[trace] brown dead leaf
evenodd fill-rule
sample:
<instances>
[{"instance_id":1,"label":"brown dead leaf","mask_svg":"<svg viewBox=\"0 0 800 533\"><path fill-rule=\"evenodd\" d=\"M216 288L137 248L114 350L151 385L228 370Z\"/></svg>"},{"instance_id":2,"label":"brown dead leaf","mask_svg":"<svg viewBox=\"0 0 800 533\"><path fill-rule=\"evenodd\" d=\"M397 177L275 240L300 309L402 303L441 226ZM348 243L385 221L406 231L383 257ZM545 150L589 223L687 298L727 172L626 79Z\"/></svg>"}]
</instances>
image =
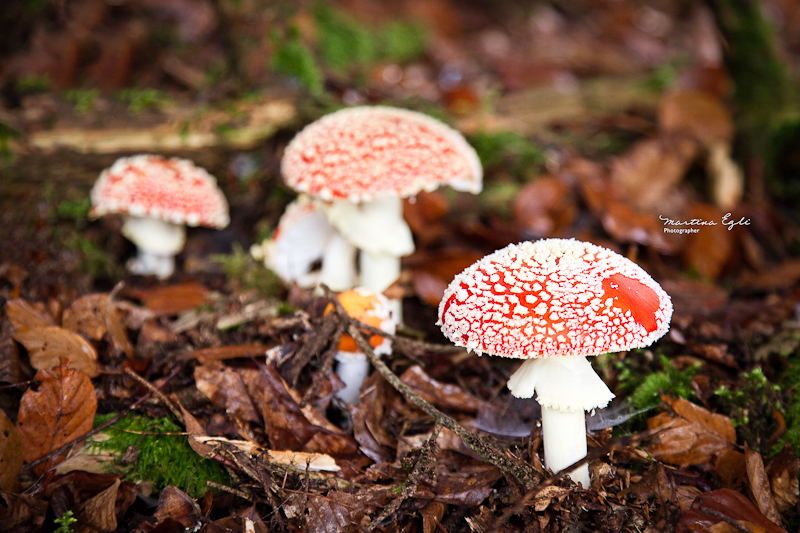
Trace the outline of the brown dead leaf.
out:
<instances>
[{"instance_id":1,"label":"brown dead leaf","mask_svg":"<svg viewBox=\"0 0 800 533\"><path fill-rule=\"evenodd\" d=\"M106 320L106 312L108 305L108 295L104 293L86 294L73 302L64 312L62 318L62 327L76 333L84 333L92 339L97 340L101 340L107 331Z\"/></svg>"},{"instance_id":2,"label":"brown dead leaf","mask_svg":"<svg viewBox=\"0 0 800 533\"><path fill-rule=\"evenodd\" d=\"M23 463L23 452L21 436L14 424L9 420L4 411L0 408L0 490L11 492L18 492L20 487L20 483L17 476L20 474Z\"/></svg>"},{"instance_id":3,"label":"brown dead leaf","mask_svg":"<svg viewBox=\"0 0 800 533\"><path fill-rule=\"evenodd\" d=\"M684 137L666 136L639 141L628 152L615 159L611 167L610 174L612 186L618 197L627 201L636 210L652 213L657 213L659 209L663 209L664 200L682 180L693 161L697 156L697 148L694 142Z\"/></svg>"},{"instance_id":4,"label":"brown dead leaf","mask_svg":"<svg viewBox=\"0 0 800 533\"><path fill-rule=\"evenodd\" d=\"M100 532L107 532L114 531L118 525L116 507L118 495L121 483L120 479L116 478L112 484L107 488L79 505L77 514L82 524L89 526Z\"/></svg>"},{"instance_id":5,"label":"brown dead leaf","mask_svg":"<svg viewBox=\"0 0 800 533\"><path fill-rule=\"evenodd\" d=\"M444 503L436 502L431 502L420 510L419 513L422 517L423 521L423 533L434 533L436 527L440 522L446 509L446 505Z\"/></svg>"},{"instance_id":6,"label":"brown dead leaf","mask_svg":"<svg viewBox=\"0 0 800 533\"><path fill-rule=\"evenodd\" d=\"M438 306L447 286L456 275L482 257L481 253L465 250L459 250L450 248L438 252L417 256L418 261L413 267L413 284L415 293L425 303L432 306Z\"/></svg>"},{"instance_id":7,"label":"brown dead leaf","mask_svg":"<svg viewBox=\"0 0 800 533\"><path fill-rule=\"evenodd\" d=\"M738 490L744 488L747 482L747 473L744 454L732 448L722 451L718 456L715 463L715 470L721 481L724 488L729 488L734 490Z\"/></svg>"},{"instance_id":8,"label":"brown dead leaf","mask_svg":"<svg viewBox=\"0 0 800 533\"><path fill-rule=\"evenodd\" d=\"M191 281L186 283L164 286L160 286L148 289L130 289L125 291L127 295L142 301L145 306L157 315L172 315L191 310L208 303L208 289L196 282Z\"/></svg>"},{"instance_id":9,"label":"brown dead leaf","mask_svg":"<svg viewBox=\"0 0 800 533\"><path fill-rule=\"evenodd\" d=\"M442 193L435 191L428 192L422 191L412 199L404 200L403 215L420 247L426 246L436 242L446 234L446 227L442 222L448 211L447 201Z\"/></svg>"},{"instance_id":10,"label":"brown dead leaf","mask_svg":"<svg viewBox=\"0 0 800 533\"><path fill-rule=\"evenodd\" d=\"M266 345L258 344L246 344L244 345L234 345L204 348L183 354L179 357L182 359L197 359L203 364L226 359L262 357L267 352L268 348Z\"/></svg>"},{"instance_id":11,"label":"brown dead leaf","mask_svg":"<svg viewBox=\"0 0 800 533\"><path fill-rule=\"evenodd\" d=\"M545 175L527 183L519 190L514 199L512 206L515 223L520 227L521 234L528 238L540 238L557 235L572 223L577 213L576 205L571 188L566 185L558 175Z\"/></svg>"},{"instance_id":12,"label":"brown dead leaf","mask_svg":"<svg viewBox=\"0 0 800 533\"><path fill-rule=\"evenodd\" d=\"M754 533L787 533L786 530L774 524L765 516L742 494L729 489L720 489L700 495L696 498L690 510L682 515L677 525L677 533L707 532L711 533L720 531L719 525L724 524L729 527L728 520L736 523L739 527L735 529L731 527L730 531L750 531Z\"/></svg>"},{"instance_id":13,"label":"brown dead leaf","mask_svg":"<svg viewBox=\"0 0 800 533\"><path fill-rule=\"evenodd\" d=\"M100 373L100 366L97 361L98 357L95 348L79 334L73 332L57 326L29 328L14 334L14 339L22 344L28 352L31 365L38 370L53 368L59 364L62 358L66 358L69 362L69 366L86 374L91 378L97 377Z\"/></svg>"},{"instance_id":14,"label":"brown dead leaf","mask_svg":"<svg viewBox=\"0 0 800 533\"><path fill-rule=\"evenodd\" d=\"M9 300L6 305L6 313L17 334L31 328L54 326L55 322L49 315L42 311L37 309L22 299L18 298L17 299Z\"/></svg>"},{"instance_id":15,"label":"brown dead leaf","mask_svg":"<svg viewBox=\"0 0 800 533\"><path fill-rule=\"evenodd\" d=\"M427 401L437 406L469 413L477 413L482 403L480 399L466 392L456 385L442 383L432 378L418 365L412 365L399 377L403 382L414 390Z\"/></svg>"},{"instance_id":16,"label":"brown dead leaf","mask_svg":"<svg viewBox=\"0 0 800 533\"><path fill-rule=\"evenodd\" d=\"M16 532L17 531L42 531L44 525L48 507L47 501L24 494L12 494L0 489L0 531Z\"/></svg>"},{"instance_id":17,"label":"brown dead leaf","mask_svg":"<svg viewBox=\"0 0 800 533\"><path fill-rule=\"evenodd\" d=\"M262 419L247 390L245 379L252 382L257 378L258 371L254 369L236 369L225 367L220 361L213 361L209 364L205 364L195 367L194 374L197 388L211 400L213 404L225 410L227 414L239 420L251 422L257 422Z\"/></svg>"},{"instance_id":18,"label":"brown dead leaf","mask_svg":"<svg viewBox=\"0 0 800 533\"><path fill-rule=\"evenodd\" d=\"M182 525L187 530L193 530L199 528L202 514L200 509L195 500L182 491L170 485L163 490L159 498L158 505L153 515L157 525L169 521L175 521Z\"/></svg>"},{"instance_id":19,"label":"brown dead leaf","mask_svg":"<svg viewBox=\"0 0 800 533\"><path fill-rule=\"evenodd\" d=\"M435 500L460 506L477 507L492 493L494 484L504 476L497 467L485 464L478 465L460 465L456 471L447 471L443 468L437 470L437 478L433 489L437 495Z\"/></svg>"},{"instance_id":20,"label":"brown dead leaf","mask_svg":"<svg viewBox=\"0 0 800 533\"><path fill-rule=\"evenodd\" d=\"M256 382L246 384L249 394L261 412L267 434L272 448L276 449L325 453L333 455L348 455L357 451L357 446L354 440L328 421L323 415L310 405L300 407L301 399L298 393L287 384L273 366L260 366Z\"/></svg>"},{"instance_id":21,"label":"brown dead leaf","mask_svg":"<svg viewBox=\"0 0 800 533\"><path fill-rule=\"evenodd\" d=\"M717 225L692 225L692 229L697 229L697 233L691 233L686 236L686 244L683 250L682 255L685 266L695 270L708 279L713 280L718 278L731 257L734 247L734 242L738 235L738 231L729 231L727 226L722 223L725 213L715 206L708 204L694 203L688 209L686 219L690 221L695 219L712 222Z\"/></svg>"},{"instance_id":22,"label":"brown dead leaf","mask_svg":"<svg viewBox=\"0 0 800 533\"><path fill-rule=\"evenodd\" d=\"M353 425L353 435L359 446L360 451L376 463L390 463L395 457L393 450L397 445L397 441L389 432L383 423L389 409L387 405L391 401L386 397L394 393L387 389L387 384L382 380L372 383L378 379L373 375L368 377L364 384L365 393L361 397L361 403L350 406Z\"/></svg>"},{"instance_id":23,"label":"brown dead leaf","mask_svg":"<svg viewBox=\"0 0 800 533\"><path fill-rule=\"evenodd\" d=\"M94 388L90 380L83 372L67 367L67 361L62 359L61 365L51 370L39 370L34 379L40 383L35 391L33 387L24 393L21 400L17 421L23 444L23 456L26 462L32 462L91 430L97 406ZM37 470L41 472L63 461L67 454L63 454L48 461Z\"/></svg>"},{"instance_id":24,"label":"brown dead leaf","mask_svg":"<svg viewBox=\"0 0 800 533\"><path fill-rule=\"evenodd\" d=\"M752 450L745 443L745 457L746 469L751 493L758 508L763 514L773 522L777 524L781 524L781 518L775 505L769 479L766 471L764 467L763 459L759 453Z\"/></svg>"},{"instance_id":25,"label":"brown dead leaf","mask_svg":"<svg viewBox=\"0 0 800 533\"><path fill-rule=\"evenodd\" d=\"M695 465L707 463L723 451L735 445L736 435L733 423L728 417L713 413L702 407L681 398L675 399L663 397L663 401L672 408L672 412L661 413L648 420L648 429L662 428L654 441L647 449L656 458L667 463L682 466Z\"/></svg>"},{"instance_id":26,"label":"brown dead leaf","mask_svg":"<svg viewBox=\"0 0 800 533\"><path fill-rule=\"evenodd\" d=\"M706 149L718 142L730 143L733 139L734 127L732 115L719 98L710 93L699 91L690 91L686 90L673 92L667 95L661 100L658 111L658 120L660 129L665 132L686 136L694 140Z\"/></svg>"}]
</instances>

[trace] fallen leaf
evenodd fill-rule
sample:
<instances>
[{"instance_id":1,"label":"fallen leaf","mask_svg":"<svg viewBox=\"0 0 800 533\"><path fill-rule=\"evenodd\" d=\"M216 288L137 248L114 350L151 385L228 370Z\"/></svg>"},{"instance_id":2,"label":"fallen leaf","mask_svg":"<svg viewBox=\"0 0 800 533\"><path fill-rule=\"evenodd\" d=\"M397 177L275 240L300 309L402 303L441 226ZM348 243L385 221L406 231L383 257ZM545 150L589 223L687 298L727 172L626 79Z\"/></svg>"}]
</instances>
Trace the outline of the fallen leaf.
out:
<instances>
[{"instance_id":1,"label":"fallen leaf","mask_svg":"<svg viewBox=\"0 0 800 533\"><path fill-rule=\"evenodd\" d=\"M448 204L443 194L437 191L422 191L410 199L405 199L403 206L403 216L410 228L420 248L434 243L446 235L446 227L442 222L448 211Z\"/></svg>"},{"instance_id":2,"label":"fallen leaf","mask_svg":"<svg viewBox=\"0 0 800 533\"><path fill-rule=\"evenodd\" d=\"M423 533L434 533L436 527L440 522L446 509L446 504L439 502L431 502L421 509L420 509L419 513L422 517L423 521Z\"/></svg>"},{"instance_id":3,"label":"fallen leaf","mask_svg":"<svg viewBox=\"0 0 800 533\"><path fill-rule=\"evenodd\" d=\"M124 292L128 295L142 301L145 306L157 315L172 315L191 310L208 303L208 289L196 282L191 281L186 283L164 286L160 286L148 289L129 289Z\"/></svg>"},{"instance_id":4,"label":"fallen leaf","mask_svg":"<svg viewBox=\"0 0 800 533\"><path fill-rule=\"evenodd\" d=\"M9 300L6 305L6 313L9 320L17 333L23 332L28 329L41 327L54 326L55 322L49 315L35 308L22 299L18 299Z\"/></svg>"},{"instance_id":5,"label":"fallen leaf","mask_svg":"<svg viewBox=\"0 0 800 533\"><path fill-rule=\"evenodd\" d=\"M45 521L48 508L48 502L25 494L12 494L0 489L0 531L42 531Z\"/></svg>"},{"instance_id":6,"label":"fallen leaf","mask_svg":"<svg viewBox=\"0 0 800 533\"><path fill-rule=\"evenodd\" d=\"M224 409L227 414L238 420L252 422L259 422L261 417L248 392L243 375L248 374L247 379L251 381L256 379L258 371L253 369L235 369L226 367L218 360L213 362L195 367L194 375L197 388L211 400L214 405Z\"/></svg>"},{"instance_id":7,"label":"fallen leaf","mask_svg":"<svg viewBox=\"0 0 800 533\"><path fill-rule=\"evenodd\" d=\"M40 383L35 391L32 387L23 394L17 419L17 427L20 432L23 444L23 456L26 462L33 462L65 444L74 440L91 430L97 406L94 388L88 377L81 371L69 368L66 361L62 359L61 365L51 370L39 370L34 379ZM66 452L47 461L36 470L40 472L50 468L63 461L66 456Z\"/></svg>"},{"instance_id":8,"label":"fallen leaf","mask_svg":"<svg viewBox=\"0 0 800 533\"><path fill-rule=\"evenodd\" d=\"M482 254L474 251L451 249L428 253L424 255L418 254L417 263L413 265L413 284L416 295L425 303L432 306L438 306L447 286L457 274L461 272L483 256Z\"/></svg>"},{"instance_id":9,"label":"fallen leaf","mask_svg":"<svg viewBox=\"0 0 800 533\"><path fill-rule=\"evenodd\" d=\"M721 224L725 213L718 208L710 204L694 203L688 207L686 219L690 221L694 219L713 222L717 225L691 226L689 228L698 229L696 233L687 233L682 255L683 261L686 267L695 270L707 279L715 280L721 275L733 252L735 239L739 236L737 231L729 231L728 226Z\"/></svg>"},{"instance_id":10,"label":"fallen leaf","mask_svg":"<svg viewBox=\"0 0 800 533\"><path fill-rule=\"evenodd\" d=\"M769 476L771 488L778 511L782 513L792 508L797 504L800 491L798 480L798 476L800 473L800 459L788 443L784 447L776 456L772 457L767 468Z\"/></svg>"},{"instance_id":11,"label":"fallen leaf","mask_svg":"<svg viewBox=\"0 0 800 533\"><path fill-rule=\"evenodd\" d=\"M456 385L443 383L433 379L418 365L412 365L399 377L402 381L420 395L423 399L437 406L469 413L477 413L482 403L480 399L466 392Z\"/></svg>"},{"instance_id":12,"label":"fallen leaf","mask_svg":"<svg viewBox=\"0 0 800 533\"><path fill-rule=\"evenodd\" d=\"M662 400L672 408L672 412L661 413L648 420L648 429L662 428L647 450L656 458L667 463L682 466L703 464L709 462L723 451L734 446L736 442L736 435L733 423L728 417L713 413L702 407L681 398L673 399L664 396Z\"/></svg>"},{"instance_id":13,"label":"fallen leaf","mask_svg":"<svg viewBox=\"0 0 800 533\"><path fill-rule=\"evenodd\" d=\"M573 222L577 213L576 203L572 189L557 175L545 175L537 178L527 183L520 188L513 201L512 206L515 223L519 226L521 235L529 239L536 239L558 235Z\"/></svg>"},{"instance_id":14,"label":"fallen leaf","mask_svg":"<svg viewBox=\"0 0 800 533\"><path fill-rule=\"evenodd\" d=\"M158 505L153 516L156 520L156 524L161 524L170 521L176 522L183 526L186 530L195 530L199 528L202 514L200 509L194 499L175 487L170 485L163 490L159 498Z\"/></svg>"},{"instance_id":15,"label":"fallen leaf","mask_svg":"<svg viewBox=\"0 0 800 533\"><path fill-rule=\"evenodd\" d=\"M769 479L766 471L764 467L763 459L759 453L752 450L745 443L745 461L750 490L758 508L763 514L773 522L777 524L781 524L781 517L777 510L773 497Z\"/></svg>"},{"instance_id":16,"label":"fallen leaf","mask_svg":"<svg viewBox=\"0 0 800 533\"><path fill-rule=\"evenodd\" d=\"M180 359L196 359L205 364L215 361L236 358L248 358L263 357L269 348L265 345L259 344L246 344L244 345L233 345L205 348L185 353L180 355Z\"/></svg>"},{"instance_id":17,"label":"fallen leaf","mask_svg":"<svg viewBox=\"0 0 800 533\"><path fill-rule=\"evenodd\" d=\"M120 479L116 478L112 484L106 489L87 500L78 506L78 510L77 514L82 524L84 524L102 532L110 532L116 530L118 525L116 506L118 494L121 483Z\"/></svg>"},{"instance_id":18,"label":"fallen leaf","mask_svg":"<svg viewBox=\"0 0 800 533\"><path fill-rule=\"evenodd\" d=\"M100 373L100 366L97 361L98 357L95 348L79 334L73 332L57 326L31 328L15 333L13 338L24 346L28 352L31 365L38 370L49 369L57 366L62 358L66 358L69 362L69 366L86 374L91 378L97 377Z\"/></svg>"},{"instance_id":19,"label":"fallen leaf","mask_svg":"<svg viewBox=\"0 0 800 533\"><path fill-rule=\"evenodd\" d=\"M62 327L76 333L84 333L92 339L97 340L101 340L107 331L106 320L106 313L109 299L107 294L102 293L84 295L73 302L64 312L62 318Z\"/></svg>"},{"instance_id":20,"label":"fallen leaf","mask_svg":"<svg viewBox=\"0 0 800 533\"><path fill-rule=\"evenodd\" d=\"M719 527L722 524L729 527L725 531L750 531L754 533L787 533L786 530L774 524L755 507L744 495L730 489L720 489L700 495L696 498L690 510L682 515L677 525L676 533L715 533L721 531ZM728 524L728 519L739 526L736 530Z\"/></svg>"},{"instance_id":21,"label":"fallen leaf","mask_svg":"<svg viewBox=\"0 0 800 533\"><path fill-rule=\"evenodd\" d=\"M20 487L18 476L20 474L23 463L23 452L21 436L18 430L5 414L4 410L0 409L0 490L11 492L18 492Z\"/></svg>"},{"instance_id":22,"label":"fallen leaf","mask_svg":"<svg viewBox=\"0 0 800 533\"><path fill-rule=\"evenodd\" d=\"M624 200L637 210L657 214L659 209L663 209L664 200L683 179L688 169L697 155L696 145L691 141L683 137L668 136L642 140L636 143L629 151L618 157L613 161L610 171L611 184L618 198Z\"/></svg>"},{"instance_id":23,"label":"fallen leaf","mask_svg":"<svg viewBox=\"0 0 800 533\"><path fill-rule=\"evenodd\" d=\"M681 135L691 138L706 149L718 142L731 142L734 134L734 127L732 114L717 96L703 91L691 91L685 90L669 93L661 100L658 111L658 123L661 130L668 133Z\"/></svg>"}]
</instances>

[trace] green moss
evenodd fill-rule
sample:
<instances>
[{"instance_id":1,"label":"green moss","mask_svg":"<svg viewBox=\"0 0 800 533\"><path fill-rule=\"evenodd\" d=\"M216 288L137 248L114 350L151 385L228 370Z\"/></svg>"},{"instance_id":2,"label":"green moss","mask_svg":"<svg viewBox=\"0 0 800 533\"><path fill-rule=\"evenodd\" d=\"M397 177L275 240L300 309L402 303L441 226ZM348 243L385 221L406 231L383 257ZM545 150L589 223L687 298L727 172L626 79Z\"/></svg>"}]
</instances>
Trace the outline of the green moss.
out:
<instances>
[{"instance_id":1,"label":"green moss","mask_svg":"<svg viewBox=\"0 0 800 533\"><path fill-rule=\"evenodd\" d=\"M496 132L480 132L470 137L469 141L478 154L484 167L488 170L502 166L516 177L523 177L529 173L531 169L540 166L544 161L544 155L540 147L520 134L509 131L500 131Z\"/></svg>"},{"instance_id":2,"label":"green moss","mask_svg":"<svg viewBox=\"0 0 800 533\"><path fill-rule=\"evenodd\" d=\"M255 289L268 296L277 295L281 287L280 281L274 273L264 266L262 262L256 260L237 243L232 246L232 254L215 254L211 259L221 265L229 281L235 288L240 290Z\"/></svg>"},{"instance_id":3,"label":"green moss","mask_svg":"<svg viewBox=\"0 0 800 533\"><path fill-rule=\"evenodd\" d=\"M135 457L130 463L124 465L119 463L113 467L114 471L125 474L127 479L134 481L149 481L157 491L169 485L176 486L191 496L197 498L202 496L207 490L206 480L222 484L229 484L229 477L222 466L197 454L189 445L182 428L167 418L154 419L139 415L128 415L104 432L109 438L93 443L97 448ZM114 417L114 412L95 417L95 425L99 425Z\"/></svg>"},{"instance_id":4,"label":"green moss","mask_svg":"<svg viewBox=\"0 0 800 533\"><path fill-rule=\"evenodd\" d=\"M72 89L63 93L63 98L74 105L77 112L83 114L91 110L94 106L94 104L100 93L98 89Z\"/></svg>"},{"instance_id":5,"label":"green moss","mask_svg":"<svg viewBox=\"0 0 800 533\"><path fill-rule=\"evenodd\" d=\"M276 51L271 60L271 67L278 72L295 79L312 95L319 96L323 93L323 77L316 63L312 50L302 42L297 30L290 30L285 38L275 37Z\"/></svg>"},{"instance_id":6,"label":"green moss","mask_svg":"<svg viewBox=\"0 0 800 533\"><path fill-rule=\"evenodd\" d=\"M679 369L671 365L667 357L661 355L660 362L664 370L634 375L628 367L619 362L618 367L620 373L618 378L623 389L631 391L629 401L635 409L647 409L658 405L661 401L661 395L665 394L687 398L694 396L694 390L692 386L692 378L697 374L700 364L696 364L684 369Z\"/></svg>"},{"instance_id":7,"label":"green moss","mask_svg":"<svg viewBox=\"0 0 800 533\"><path fill-rule=\"evenodd\" d=\"M760 449L761 443L767 441L775 431L775 423L772 413L773 409L780 409L780 387L770 382L760 368L756 367L750 371L740 374L736 384L730 387L724 385L715 390L715 395L720 405L720 411L730 417L736 427L739 439L749 444L751 448Z\"/></svg>"},{"instance_id":8,"label":"green moss","mask_svg":"<svg viewBox=\"0 0 800 533\"><path fill-rule=\"evenodd\" d=\"M170 103L171 99L162 91L151 88L127 88L121 90L116 94L116 98L121 101L126 103L130 112L137 113L148 110L156 110Z\"/></svg>"},{"instance_id":9,"label":"green moss","mask_svg":"<svg viewBox=\"0 0 800 533\"><path fill-rule=\"evenodd\" d=\"M789 363L780 380L782 390L785 404L784 416L787 428L786 432L779 442L775 446L772 451L776 453L787 443L791 445L795 451L800 450L800 359L796 356L789 360Z\"/></svg>"}]
</instances>

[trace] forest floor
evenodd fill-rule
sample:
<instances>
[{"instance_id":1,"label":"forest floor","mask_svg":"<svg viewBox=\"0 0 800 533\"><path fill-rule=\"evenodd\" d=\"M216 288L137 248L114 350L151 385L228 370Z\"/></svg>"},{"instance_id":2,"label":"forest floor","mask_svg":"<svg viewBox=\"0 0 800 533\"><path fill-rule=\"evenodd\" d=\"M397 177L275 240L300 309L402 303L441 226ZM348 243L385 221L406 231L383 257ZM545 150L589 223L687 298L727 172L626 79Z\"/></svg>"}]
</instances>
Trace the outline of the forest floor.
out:
<instances>
[{"instance_id":1,"label":"forest floor","mask_svg":"<svg viewBox=\"0 0 800 533\"><path fill-rule=\"evenodd\" d=\"M550 2L521 7L514 3L397 0L392 2L281 3L228 0L108 1L75 0L61 3L11 2L0 23L13 29L0 39L0 225L0 531L146 532L549 531L798 531L800 458L800 169L794 136L783 146L770 175L746 154L722 41L710 8L702 2ZM444 189L419 195L403 207L418 249L406 258L390 296L402 297L405 323L392 338L392 353L374 362L356 405L346 404L334 396L343 384L331 369L340 336L357 325L325 296L282 282L249 252L272 232L295 193L280 181L283 148L302 126L341 106L378 103L410 108L440 117L464 133L484 164L484 189L478 196ZM550 237L577 238L610 248L643 266L673 299L671 330L650 348L597 356L592 364L617 397L588 419L590 488L543 468L538 403L513 398L505 386L518 362L455 349L436 326L438 302L451 278L478 259L511 243ZM136 250L120 233L119 217L89 218L89 191L97 176L120 156L143 152L189 158L215 175L231 206L231 224L222 231L191 228L175 274L166 280L132 275L124 267ZM797 75L800 59L800 7L777 0L763 3L788 70Z\"/></svg>"}]
</instances>

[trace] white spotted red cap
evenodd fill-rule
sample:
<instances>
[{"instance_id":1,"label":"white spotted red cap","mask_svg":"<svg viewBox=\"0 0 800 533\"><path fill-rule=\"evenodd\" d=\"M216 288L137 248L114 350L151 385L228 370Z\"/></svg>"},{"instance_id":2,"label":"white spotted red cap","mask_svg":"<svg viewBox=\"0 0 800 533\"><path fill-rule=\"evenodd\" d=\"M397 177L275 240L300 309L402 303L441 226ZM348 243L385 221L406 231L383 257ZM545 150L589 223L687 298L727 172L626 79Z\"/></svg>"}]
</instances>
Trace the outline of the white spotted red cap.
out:
<instances>
[{"instance_id":1,"label":"white spotted red cap","mask_svg":"<svg viewBox=\"0 0 800 533\"><path fill-rule=\"evenodd\" d=\"M482 170L477 154L460 133L445 124L422 113L385 106L360 106L343 109L325 116L305 127L286 147L281 168L286 184L295 189L326 200L348 200L352 202L362 202L390 196L409 197L422 190L430 191L442 185L448 185L457 190L479 193L482 187Z\"/></svg>"},{"instance_id":2,"label":"white spotted red cap","mask_svg":"<svg viewBox=\"0 0 800 533\"><path fill-rule=\"evenodd\" d=\"M170 159L154 155L138 155L118 159L111 167L103 171L91 191L92 211L93 216L117 213L138 217L151 217L175 224L224 228L229 224L228 204L223 194L217 186L215 178L206 171L187 160L175 158Z\"/></svg>"},{"instance_id":3,"label":"white spotted red cap","mask_svg":"<svg viewBox=\"0 0 800 533\"><path fill-rule=\"evenodd\" d=\"M639 266L617 253L593 244L569 239L547 239L510 245L483 258L458 275L447 288L439 307L439 323L445 335L456 344L477 352L522 359L566 355L593 355L647 346L667 332L672 312L671 300L655 280Z\"/></svg>"}]
</instances>

